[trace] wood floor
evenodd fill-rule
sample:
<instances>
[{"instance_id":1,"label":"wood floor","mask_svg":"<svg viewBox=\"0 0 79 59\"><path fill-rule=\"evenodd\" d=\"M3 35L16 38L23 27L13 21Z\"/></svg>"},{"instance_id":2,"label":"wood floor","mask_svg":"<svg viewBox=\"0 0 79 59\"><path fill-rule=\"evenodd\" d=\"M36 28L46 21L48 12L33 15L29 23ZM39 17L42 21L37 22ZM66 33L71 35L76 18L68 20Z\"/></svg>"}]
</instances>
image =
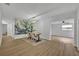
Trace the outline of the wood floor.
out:
<instances>
[{"instance_id":1,"label":"wood floor","mask_svg":"<svg viewBox=\"0 0 79 59\"><path fill-rule=\"evenodd\" d=\"M34 46L26 42L22 39L12 40L12 38L10 37L4 37L3 40L2 47L0 47L0 56L79 56L79 52L75 49L77 48L74 48L73 39L66 38L60 37L52 37L52 40L46 41L45 42L38 45Z\"/></svg>"}]
</instances>

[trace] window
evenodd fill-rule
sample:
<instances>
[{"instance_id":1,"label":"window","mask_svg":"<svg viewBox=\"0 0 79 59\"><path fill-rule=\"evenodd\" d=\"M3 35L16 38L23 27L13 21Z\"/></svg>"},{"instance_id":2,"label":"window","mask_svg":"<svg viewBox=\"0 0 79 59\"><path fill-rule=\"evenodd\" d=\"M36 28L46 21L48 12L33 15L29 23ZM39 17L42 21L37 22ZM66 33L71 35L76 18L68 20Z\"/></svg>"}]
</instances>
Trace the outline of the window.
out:
<instances>
[{"instance_id":1,"label":"window","mask_svg":"<svg viewBox=\"0 0 79 59\"><path fill-rule=\"evenodd\" d=\"M72 25L70 24L66 25L62 25L62 30L72 30Z\"/></svg>"}]
</instances>

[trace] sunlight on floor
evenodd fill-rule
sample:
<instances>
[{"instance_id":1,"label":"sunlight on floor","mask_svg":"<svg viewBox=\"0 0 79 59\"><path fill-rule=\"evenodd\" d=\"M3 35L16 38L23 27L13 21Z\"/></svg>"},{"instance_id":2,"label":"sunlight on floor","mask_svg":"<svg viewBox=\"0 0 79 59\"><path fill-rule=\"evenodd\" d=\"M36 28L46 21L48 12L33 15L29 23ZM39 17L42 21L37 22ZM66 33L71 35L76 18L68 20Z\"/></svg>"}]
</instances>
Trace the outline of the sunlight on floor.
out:
<instances>
[{"instance_id":1,"label":"sunlight on floor","mask_svg":"<svg viewBox=\"0 0 79 59\"><path fill-rule=\"evenodd\" d=\"M55 37L54 35L54 39L56 39L60 41L61 42L65 43L74 44L74 39L70 38L60 37Z\"/></svg>"}]
</instances>

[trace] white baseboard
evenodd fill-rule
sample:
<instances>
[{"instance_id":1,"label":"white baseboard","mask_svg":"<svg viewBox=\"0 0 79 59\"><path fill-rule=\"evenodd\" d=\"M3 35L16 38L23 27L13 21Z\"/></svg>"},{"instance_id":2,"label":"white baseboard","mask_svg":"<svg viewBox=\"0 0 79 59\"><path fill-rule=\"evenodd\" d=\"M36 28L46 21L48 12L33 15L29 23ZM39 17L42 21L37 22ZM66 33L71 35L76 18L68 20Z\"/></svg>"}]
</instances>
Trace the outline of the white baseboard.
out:
<instances>
[{"instance_id":1,"label":"white baseboard","mask_svg":"<svg viewBox=\"0 0 79 59\"><path fill-rule=\"evenodd\" d=\"M21 34L23 35L14 35L13 38L16 39L26 38L27 37L26 34Z\"/></svg>"}]
</instances>

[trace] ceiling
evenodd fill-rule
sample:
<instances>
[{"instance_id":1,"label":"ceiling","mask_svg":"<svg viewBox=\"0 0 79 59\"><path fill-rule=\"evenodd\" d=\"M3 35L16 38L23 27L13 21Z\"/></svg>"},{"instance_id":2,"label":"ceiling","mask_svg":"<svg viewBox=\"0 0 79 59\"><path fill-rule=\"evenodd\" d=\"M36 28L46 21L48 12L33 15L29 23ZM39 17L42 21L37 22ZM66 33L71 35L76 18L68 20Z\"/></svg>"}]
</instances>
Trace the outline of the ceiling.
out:
<instances>
[{"instance_id":1,"label":"ceiling","mask_svg":"<svg viewBox=\"0 0 79 59\"><path fill-rule=\"evenodd\" d=\"M3 15L2 13L3 17L10 18L10 17L17 18L17 17L24 18L38 17L40 16L41 17L49 17L65 12L72 11L77 8L79 4L75 3L77 4L72 4L64 3L66 4L62 3L10 3L10 5L7 5L3 3L1 4L0 2L0 4L2 7Z\"/></svg>"}]
</instances>

